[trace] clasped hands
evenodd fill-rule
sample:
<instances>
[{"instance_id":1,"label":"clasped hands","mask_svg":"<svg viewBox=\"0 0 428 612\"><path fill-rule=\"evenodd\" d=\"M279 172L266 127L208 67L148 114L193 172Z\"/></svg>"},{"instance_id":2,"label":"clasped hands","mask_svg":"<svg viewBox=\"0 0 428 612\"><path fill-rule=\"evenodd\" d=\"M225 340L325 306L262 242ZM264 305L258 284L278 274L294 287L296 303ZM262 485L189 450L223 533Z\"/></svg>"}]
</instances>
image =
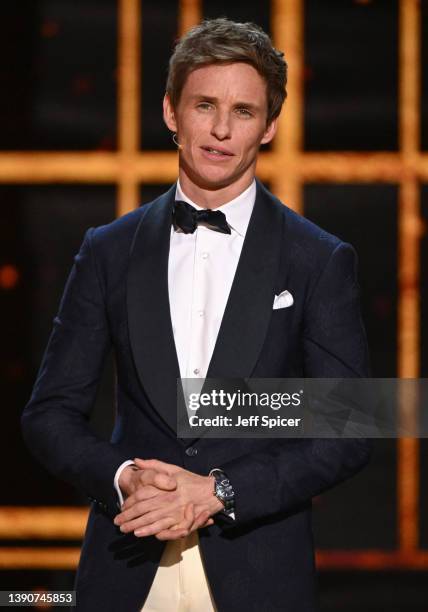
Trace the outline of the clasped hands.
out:
<instances>
[{"instance_id":1,"label":"clasped hands","mask_svg":"<svg viewBox=\"0 0 428 612\"><path fill-rule=\"evenodd\" d=\"M213 524L212 516L223 509L223 504L214 495L214 479L210 476L203 476L193 473L175 465L152 459L148 460L134 459L138 471L128 466L122 472L119 479L119 485L126 497L122 510L114 519L114 523L125 533L133 532L136 537L154 536L160 540L173 540L183 537L196 530Z\"/></svg>"}]
</instances>

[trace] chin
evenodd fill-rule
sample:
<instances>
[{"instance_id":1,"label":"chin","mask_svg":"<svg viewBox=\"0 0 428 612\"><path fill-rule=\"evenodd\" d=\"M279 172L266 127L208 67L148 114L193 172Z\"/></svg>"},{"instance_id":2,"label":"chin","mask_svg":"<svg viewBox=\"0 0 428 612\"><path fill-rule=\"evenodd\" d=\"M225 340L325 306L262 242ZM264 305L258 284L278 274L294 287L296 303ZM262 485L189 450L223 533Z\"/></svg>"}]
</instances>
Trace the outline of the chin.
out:
<instances>
[{"instance_id":1,"label":"chin","mask_svg":"<svg viewBox=\"0 0 428 612\"><path fill-rule=\"evenodd\" d=\"M196 184L203 188L213 189L214 188L219 188L230 184L234 182L237 178L234 174L223 172L201 172L193 171L189 174L189 178Z\"/></svg>"},{"instance_id":2,"label":"chin","mask_svg":"<svg viewBox=\"0 0 428 612\"><path fill-rule=\"evenodd\" d=\"M200 184L212 189L215 188L221 188L229 185L235 182L238 178L233 175L227 174L220 174L222 175L216 174L218 175L200 175Z\"/></svg>"},{"instance_id":3,"label":"chin","mask_svg":"<svg viewBox=\"0 0 428 612\"><path fill-rule=\"evenodd\" d=\"M211 165L204 164L204 160L198 163L188 163L187 159L182 159L182 166L190 180L201 188L210 189L222 188L231 184L239 178L239 174L234 171L236 169L228 168L214 167Z\"/></svg>"}]
</instances>

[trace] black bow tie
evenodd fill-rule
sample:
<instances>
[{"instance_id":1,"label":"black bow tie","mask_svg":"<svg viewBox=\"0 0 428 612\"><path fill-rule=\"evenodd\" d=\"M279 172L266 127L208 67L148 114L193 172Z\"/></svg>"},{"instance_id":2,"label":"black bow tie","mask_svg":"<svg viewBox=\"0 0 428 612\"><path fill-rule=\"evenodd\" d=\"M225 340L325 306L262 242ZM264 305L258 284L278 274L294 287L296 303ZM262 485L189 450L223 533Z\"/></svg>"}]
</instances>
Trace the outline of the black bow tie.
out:
<instances>
[{"instance_id":1,"label":"black bow tie","mask_svg":"<svg viewBox=\"0 0 428 612\"><path fill-rule=\"evenodd\" d=\"M178 200L176 200L174 204L172 221L175 229L180 228L184 234L194 233L199 223L202 223L212 230L227 234L231 234L231 230L226 220L226 216L221 211L217 210L213 211L209 209L198 210L186 202Z\"/></svg>"}]
</instances>

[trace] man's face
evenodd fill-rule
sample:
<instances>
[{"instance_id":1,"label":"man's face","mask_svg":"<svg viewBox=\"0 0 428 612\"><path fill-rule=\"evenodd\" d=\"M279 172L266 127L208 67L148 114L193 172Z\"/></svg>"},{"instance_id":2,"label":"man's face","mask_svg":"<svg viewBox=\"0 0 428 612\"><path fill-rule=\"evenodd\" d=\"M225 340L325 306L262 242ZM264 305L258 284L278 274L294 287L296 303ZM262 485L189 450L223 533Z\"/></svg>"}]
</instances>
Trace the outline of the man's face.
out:
<instances>
[{"instance_id":1,"label":"man's face","mask_svg":"<svg viewBox=\"0 0 428 612\"><path fill-rule=\"evenodd\" d=\"M190 180L201 188L212 189L225 187L245 176L251 177L254 173L256 160L260 145L269 142L273 137L276 130L276 119L266 128L267 110L267 97L265 81L253 67L244 63L233 63L226 65L215 64L199 68L190 73L184 85L177 108L173 109L167 95L164 101L164 118L169 129L176 132L180 146L180 166Z\"/></svg>"}]
</instances>

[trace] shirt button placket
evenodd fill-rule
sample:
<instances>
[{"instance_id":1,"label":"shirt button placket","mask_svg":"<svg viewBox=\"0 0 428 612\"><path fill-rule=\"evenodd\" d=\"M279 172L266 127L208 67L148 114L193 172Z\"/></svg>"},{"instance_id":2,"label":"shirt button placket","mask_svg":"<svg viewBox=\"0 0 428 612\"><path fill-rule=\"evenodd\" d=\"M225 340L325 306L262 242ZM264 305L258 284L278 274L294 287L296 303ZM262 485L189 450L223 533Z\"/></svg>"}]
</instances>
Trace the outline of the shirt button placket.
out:
<instances>
[{"instance_id":1,"label":"shirt button placket","mask_svg":"<svg viewBox=\"0 0 428 612\"><path fill-rule=\"evenodd\" d=\"M204 281L204 263L200 256L201 252L205 254L205 250L200 248L203 244L204 232L199 230L196 234L195 249L193 289L192 295L191 312L192 313L191 336L189 344L189 377L196 376L201 378L202 360L203 353L201 343L203 340L203 330L201 330L201 324L203 325L204 312L203 308L204 300L203 302L204 291L203 287Z\"/></svg>"}]
</instances>

